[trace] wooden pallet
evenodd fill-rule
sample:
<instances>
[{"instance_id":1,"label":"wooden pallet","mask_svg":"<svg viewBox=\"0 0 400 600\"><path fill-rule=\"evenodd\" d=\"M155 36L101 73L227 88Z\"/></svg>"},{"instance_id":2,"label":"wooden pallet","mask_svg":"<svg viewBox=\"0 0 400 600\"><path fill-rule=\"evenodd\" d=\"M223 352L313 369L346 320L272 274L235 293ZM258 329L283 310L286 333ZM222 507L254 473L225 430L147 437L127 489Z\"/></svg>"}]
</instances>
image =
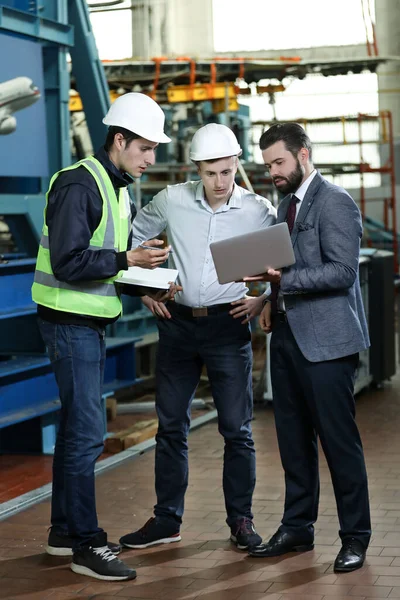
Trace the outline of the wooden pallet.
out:
<instances>
[{"instance_id":1,"label":"wooden pallet","mask_svg":"<svg viewBox=\"0 0 400 600\"><path fill-rule=\"evenodd\" d=\"M158 419L151 419L149 420L142 420L137 422L132 426L119 432L115 432L105 439L105 452L112 453L118 453L155 436L158 428Z\"/></svg>"}]
</instances>

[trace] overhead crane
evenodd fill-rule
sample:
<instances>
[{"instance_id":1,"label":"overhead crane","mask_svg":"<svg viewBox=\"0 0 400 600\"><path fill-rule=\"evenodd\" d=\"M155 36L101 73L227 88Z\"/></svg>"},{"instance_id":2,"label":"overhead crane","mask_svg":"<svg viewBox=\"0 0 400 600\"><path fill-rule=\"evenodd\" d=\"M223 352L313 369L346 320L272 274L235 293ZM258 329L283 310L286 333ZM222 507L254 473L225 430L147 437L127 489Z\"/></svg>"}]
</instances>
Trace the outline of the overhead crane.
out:
<instances>
[{"instance_id":1,"label":"overhead crane","mask_svg":"<svg viewBox=\"0 0 400 600\"><path fill-rule=\"evenodd\" d=\"M288 78L302 79L310 74L337 75L352 73L360 73L364 71L375 72L379 64L388 61L386 57L371 57L335 60L305 60L298 56L288 57L283 56L278 58L270 59L235 57L231 58L217 57L207 59L157 57L148 61L130 59L117 61L102 61L106 78L110 89L110 97L111 101L123 93L130 91L142 91L152 96L157 102L174 104L179 103L212 101L214 110L237 110L237 96L246 95L253 93L250 84L256 83L255 92L273 94L285 89L283 81ZM82 111L82 104L78 94L71 93L70 111ZM70 85L75 89L74 78ZM265 80L269 81L268 85L262 85Z\"/></svg>"}]
</instances>

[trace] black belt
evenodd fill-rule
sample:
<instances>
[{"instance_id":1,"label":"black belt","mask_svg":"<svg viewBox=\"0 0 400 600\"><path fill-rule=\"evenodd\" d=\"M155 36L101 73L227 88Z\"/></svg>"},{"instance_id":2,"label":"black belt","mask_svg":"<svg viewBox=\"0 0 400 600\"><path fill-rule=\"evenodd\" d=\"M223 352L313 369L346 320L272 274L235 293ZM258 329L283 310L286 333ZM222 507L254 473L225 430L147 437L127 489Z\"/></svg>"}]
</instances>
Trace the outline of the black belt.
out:
<instances>
[{"instance_id":1,"label":"black belt","mask_svg":"<svg viewBox=\"0 0 400 600\"><path fill-rule=\"evenodd\" d=\"M195 318L204 317L212 315L221 313L225 313L234 308L230 303L218 304L210 306L204 307L191 307L181 304L174 302L168 302L168 308L174 312L184 317L189 318Z\"/></svg>"}]
</instances>

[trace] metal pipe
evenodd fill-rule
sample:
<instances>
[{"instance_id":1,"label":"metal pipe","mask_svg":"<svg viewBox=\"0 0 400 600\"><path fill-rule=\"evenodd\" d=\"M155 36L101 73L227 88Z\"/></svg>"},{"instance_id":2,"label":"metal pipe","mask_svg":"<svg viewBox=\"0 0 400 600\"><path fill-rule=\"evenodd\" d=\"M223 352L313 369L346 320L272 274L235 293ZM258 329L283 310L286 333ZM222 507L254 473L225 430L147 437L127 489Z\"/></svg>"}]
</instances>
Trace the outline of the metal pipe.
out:
<instances>
[{"instance_id":1,"label":"metal pipe","mask_svg":"<svg viewBox=\"0 0 400 600\"><path fill-rule=\"evenodd\" d=\"M255 193L251 183L249 179L242 163L239 158L238 160L238 166L239 172L247 188L251 193Z\"/></svg>"},{"instance_id":2,"label":"metal pipe","mask_svg":"<svg viewBox=\"0 0 400 600\"><path fill-rule=\"evenodd\" d=\"M109 1L103 2L99 2L95 4L91 4L89 1L88 4L89 9L92 8L106 8L115 6L123 3L125 1L123 0L111 0Z\"/></svg>"},{"instance_id":3,"label":"metal pipe","mask_svg":"<svg viewBox=\"0 0 400 600\"><path fill-rule=\"evenodd\" d=\"M390 179L391 185L391 194L392 226L393 247L394 257L394 265L395 273L398 274L399 264L397 228L396 190L395 169L394 137L393 126L393 117L391 111L385 111L388 119L389 139L390 139L389 150Z\"/></svg>"},{"instance_id":4,"label":"metal pipe","mask_svg":"<svg viewBox=\"0 0 400 600\"><path fill-rule=\"evenodd\" d=\"M229 102L229 83L225 83L225 99L224 97L225 103L225 125L230 128L230 121Z\"/></svg>"},{"instance_id":5,"label":"metal pipe","mask_svg":"<svg viewBox=\"0 0 400 600\"><path fill-rule=\"evenodd\" d=\"M89 13L108 12L127 10L132 10L132 5L119 7L119 5L124 3L126 0L113 0L110 2L104 2L93 4L88 4Z\"/></svg>"}]
</instances>

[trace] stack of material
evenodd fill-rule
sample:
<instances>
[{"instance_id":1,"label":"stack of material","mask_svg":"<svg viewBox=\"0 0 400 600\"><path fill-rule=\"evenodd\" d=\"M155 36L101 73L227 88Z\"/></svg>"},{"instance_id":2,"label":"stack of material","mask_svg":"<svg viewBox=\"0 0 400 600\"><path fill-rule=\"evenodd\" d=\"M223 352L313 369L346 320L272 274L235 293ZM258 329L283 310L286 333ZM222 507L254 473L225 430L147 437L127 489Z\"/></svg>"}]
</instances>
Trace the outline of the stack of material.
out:
<instances>
[{"instance_id":1,"label":"stack of material","mask_svg":"<svg viewBox=\"0 0 400 600\"><path fill-rule=\"evenodd\" d=\"M158 427L158 423L157 419L151 419L149 420L142 420L137 422L132 426L126 429L110 434L105 441L105 452L112 453L117 453L127 449L135 445L154 437L157 432Z\"/></svg>"}]
</instances>

